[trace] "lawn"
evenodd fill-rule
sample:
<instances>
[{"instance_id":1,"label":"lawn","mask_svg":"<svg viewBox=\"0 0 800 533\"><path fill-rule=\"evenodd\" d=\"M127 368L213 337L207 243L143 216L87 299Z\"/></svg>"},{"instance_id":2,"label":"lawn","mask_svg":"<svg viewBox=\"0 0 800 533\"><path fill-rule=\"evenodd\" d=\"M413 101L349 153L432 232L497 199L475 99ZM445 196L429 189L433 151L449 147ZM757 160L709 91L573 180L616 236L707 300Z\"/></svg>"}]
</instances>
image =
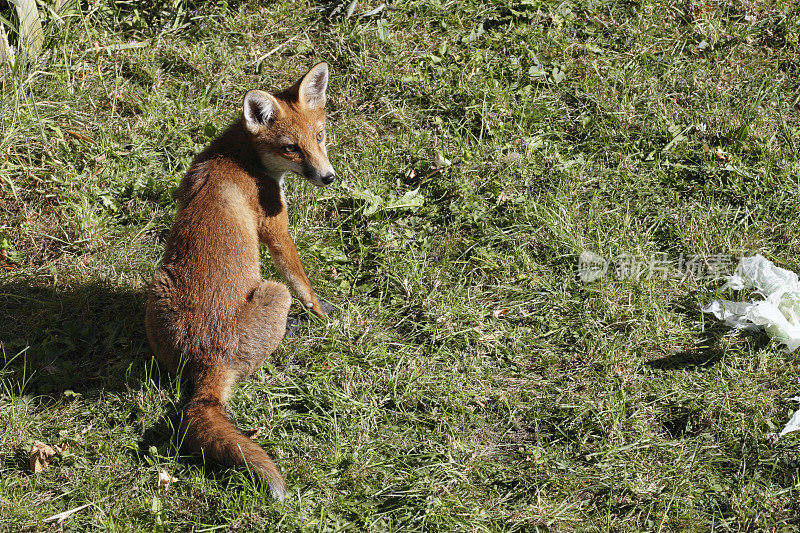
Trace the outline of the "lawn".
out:
<instances>
[{"instance_id":1,"label":"lawn","mask_svg":"<svg viewBox=\"0 0 800 533\"><path fill-rule=\"evenodd\" d=\"M0 71L0 511L1 531L796 531L800 526L800 436L775 437L797 406L799 363L767 337L730 330L701 311L741 256L761 253L783 268L800 271L800 7L786 1L514 0L398 0L374 15L382 2L94 0L42 11L45 39L42 54ZM238 428L260 430L255 438L275 459L290 486L290 497L279 504L245 471L215 467L181 455L172 437L186 388L156 365L143 333L144 295L176 211L173 193L195 154L236 118L247 89L282 89L323 59L330 65L328 150L338 178L324 190L296 178L287 179L292 233L317 294L338 308L330 320L318 320L293 304L301 325L253 377L238 385L229 407ZM32 473L27 459L34 439L62 449L42 472ZM580 276L581 256L604 266L591 282ZM266 251L262 251L263 276L280 279ZM13 6L0 0L0 15L14 27ZM60 522L46 518L86 505ZM159 488L162 470L178 480Z\"/></svg>"}]
</instances>

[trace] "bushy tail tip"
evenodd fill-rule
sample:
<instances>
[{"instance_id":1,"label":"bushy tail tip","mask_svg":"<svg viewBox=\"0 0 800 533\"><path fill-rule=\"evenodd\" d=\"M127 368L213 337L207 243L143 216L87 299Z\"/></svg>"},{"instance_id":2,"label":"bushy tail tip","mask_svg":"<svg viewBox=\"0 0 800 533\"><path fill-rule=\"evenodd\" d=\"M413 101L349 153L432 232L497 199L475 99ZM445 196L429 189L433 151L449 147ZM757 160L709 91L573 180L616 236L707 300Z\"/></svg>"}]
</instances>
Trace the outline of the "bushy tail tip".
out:
<instances>
[{"instance_id":1,"label":"bushy tail tip","mask_svg":"<svg viewBox=\"0 0 800 533\"><path fill-rule=\"evenodd\" d=\"M183 447L188 450L199 453L224 465L247 468L254 471L269 485L271 497L282 502L288 494L286 484L277 467L264 450L236 428L226 414L224 407L220 401L213 399L192 399L184 409L184 418L180 428L183 439Z\"/></svg>"}]
</instances>

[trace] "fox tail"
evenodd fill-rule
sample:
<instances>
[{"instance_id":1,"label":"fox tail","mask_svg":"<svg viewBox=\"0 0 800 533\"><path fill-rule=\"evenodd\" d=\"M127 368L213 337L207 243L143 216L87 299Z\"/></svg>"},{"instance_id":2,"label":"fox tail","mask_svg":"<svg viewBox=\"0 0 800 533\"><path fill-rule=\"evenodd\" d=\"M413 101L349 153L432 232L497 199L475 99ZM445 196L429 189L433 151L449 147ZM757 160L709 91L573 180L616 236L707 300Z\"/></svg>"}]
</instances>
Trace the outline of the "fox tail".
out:
<instances>
[{"instance_id":1,"label":"fox tail","mask_svg":"<svg viewBox=\"0 0 800 533\"><path fill-rule=\"evenodd\" d=\"M253 470L268 483L273 498L283 500L287 493L286 484L277 467L265 451L250 438L237 429L227 415L221 395L213 394L199 383L192 397L184 408L184 414L181 426L182 445L188 450L202 454L206 458L210 458L226 466L243 467Z\"/></svg>"}]
</instances>

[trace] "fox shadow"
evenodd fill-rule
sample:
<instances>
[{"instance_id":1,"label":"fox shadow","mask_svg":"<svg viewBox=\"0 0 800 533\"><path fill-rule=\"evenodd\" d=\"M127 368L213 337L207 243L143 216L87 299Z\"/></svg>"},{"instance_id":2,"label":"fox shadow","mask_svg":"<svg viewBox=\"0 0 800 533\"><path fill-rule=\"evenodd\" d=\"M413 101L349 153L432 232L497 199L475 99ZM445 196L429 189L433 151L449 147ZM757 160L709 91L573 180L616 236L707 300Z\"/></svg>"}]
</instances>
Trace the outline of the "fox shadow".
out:
<instances>
[{"instance_id":1,"label":"fox shadow","mask_svg":"<svg viewBox=\"0 0 800 533\"><path fill-rule=\"evenodd\" d=\"M145 378L146 367L152 360L147 344L144 328L145 295L142 291L96 282L66 287L54 287L23 282L0 283L0 354L3 358L1 376L17 393L42 397L58 397L68 390L91 398L104 391L120 391Z\"/></svg>"},{"instance_id":2,"label":"fox shadow","mask_svg":"<svg viewBox=\"0 0 800 533\"><path fill-rule=\"evenodd\" d=\"M142 462L154 449L159 456L171 456L180 449L182 410L191 388L159 367L148 346L144 325L145 291L96 282L65 287L55 287L20 281L0 284L0 392L11 397L25 396L41 406L46 407L79 394L85 402L108 402L110 393L126 393L159 389L165 393L162 412L155 421L148 421L138 436L137 445L128 451L136 460ZM230 470L212 463L204 464L200 457L183 455L182 462L203 466L205 474L212 477L230 475ZM138 412L131 412L127 423L137 425ZM19 462L22 466L28 460L20 455ZM178 382L183 383L176 392L175 386Z\"/></svg>"},{"instance_id":3,"label":"fox shadow","mask_svg":"<svg viewBox=\"0 0 800 533\"><path fill-rule=\"evenodd\" d=\"M100 401L108 393L142 390L151 387L151 382L166 388L171 378L157 364L148 346L144 327L145 291L96 282L65 287L56 287L19 282L0 284L0 383L13 395L33 397L36 402L46 405L65 396L81 395L85 401ZM162 449L167 448L179 423L179 408L173 404L155 423L144 429L139 439L139 452L146 451L152 446Z\"/></svg>"}]
</instances>

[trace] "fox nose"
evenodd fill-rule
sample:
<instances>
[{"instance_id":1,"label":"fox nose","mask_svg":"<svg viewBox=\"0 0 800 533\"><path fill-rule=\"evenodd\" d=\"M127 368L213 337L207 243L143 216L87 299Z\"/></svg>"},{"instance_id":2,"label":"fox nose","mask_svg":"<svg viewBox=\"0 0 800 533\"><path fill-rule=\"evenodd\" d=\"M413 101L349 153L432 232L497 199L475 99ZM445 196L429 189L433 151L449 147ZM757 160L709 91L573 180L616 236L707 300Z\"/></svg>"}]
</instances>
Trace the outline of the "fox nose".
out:
<instances>
[{"instance_id":1,"label":"fox nose","mask_svg":"<svg viewBox=\"0 0 800 533\"><path fill-rule=\"evenodd\" d=\"M324 175L320 178L323 184L328 185L329 185L334 182L335 176L332 172L328 174Z\"/></svg>"}]
</instances>

